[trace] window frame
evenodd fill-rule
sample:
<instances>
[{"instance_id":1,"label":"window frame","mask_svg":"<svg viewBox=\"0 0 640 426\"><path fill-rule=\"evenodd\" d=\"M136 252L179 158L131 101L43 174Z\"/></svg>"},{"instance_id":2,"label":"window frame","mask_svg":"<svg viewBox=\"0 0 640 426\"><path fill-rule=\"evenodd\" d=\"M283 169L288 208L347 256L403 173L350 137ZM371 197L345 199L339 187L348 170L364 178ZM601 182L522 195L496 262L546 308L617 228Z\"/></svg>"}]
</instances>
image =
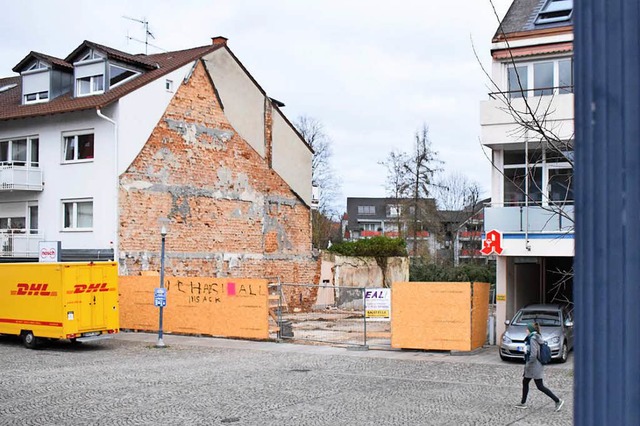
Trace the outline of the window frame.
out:
<instances>
[{"instance_id":1,"label":"window frame","mask_svg":"<svg viewBox=\"0 0 640 426\"><path fill-rule=\"evenodd\" d=\"M72 199L61 199L61 232L91 232L94 228L94 202L93 198L76 198ZM78 224L79 220L78 211L78 204L91 203L91 227L79 227ZM70 226L66 226L66 206L70 204L72 209Z\"/></svg>"},{"instance_id":2,"label":"window frame","mask_svg":"<svg viewBox=\"0 0 640 426\"><path fill-rule=\"evenodd\" d=\"M103 94L105 91L105 74L97 74L90 76L77 78L75 79L76 83L76 97L90 96L99 94ZM87 81L85 80L88 79L90 91L85 93L81 91L81 82ZM97 90L94 89L95 85L99 78L103 79L102 80L102 88Z\"/></svg>"},{"instance_id":3,"label":"window frame","mask_svg":"<svg viewBox=\"0 0 640 426\"><path fill-rule=\"evenodd\" d=\"M109 89L118 87L119 86L137 77L141 74L140 72L130 68L128 68L118 64L109 62L107 65L109 76ZM124 79L119 81L112 85L111 82L111 68L113 67L118 68L122 70L134 73L128 77Z\"/></svg>"},{"instance_id":4,"label":"window frame","mask_svg":"<svg viewBox=\"0 0 640 426\"><path fill-rule=\"evenodd\" d=\"M42 92L29 93L24 95L24 104L31 104L44 102L48 102L49 100L49 91L40 91ZM31 100L27 99L31 96L35 96L35 98Z\"/></svg>"},{"instance_id":5,"label":"window frame","mask_svg":"<svg viewBox=\"0 0 640 426\"><path fill-rule=\"evenodd\" d=\"M95 151L96 147L95 136L95 131L92 129L78 131L66 132L62 132L61 159L61 164L72 164L92 162L95 160ZM93 135L92 150L92 157L88 158L78 158L80 154L79 140L79 136L83 136L86 135ZM72 159L67 159L67 138L74 138L73 151L74 149L74 155Z\"/></svg>"},{"instance_id":6,"label":"window frame","mask_svg":"<svg viewBox=\"0 0 640 426\"><path fill-rule=\"evenodd\" d=\"M374 215L376 214L375 209L376 211L375 206L369 205L358 205L358 215Z\"/></svg>"},{"instance_id":7,"label":"window frame","mask_svg":"<svg viewBox=\"0 0 640 426\"><path fill-rule=\"evenodd\" d=\"M573 186L575 172L569 161L555 161L547 157L547 149L536 148L540 155L539 160L537 153L529 152L529 169L527 172L525 163L517 163L503 164L502 169L502 199L503 205L522 205L528 194L532 203L540 203L541 206L574 204L575 198L575 189ZM570 185L569 191L563 200L555 200L551 198L552 194L550 180L552 172L558 170L571 170ZM516 186L511 180L507 180L507 171L521 169L526 173L523 177L522 200L512 201L506 201L507 191L507 185ZM531 187L537 183L531 180L532 175L531 170L535 170L533 175L535 180L537 171L540 173L538 185L539 185L539 191L535 185L536 191L536 197L532 199L532 194ZM523 156L524 161L524 151Z\"/></svg>"},{"instance_id":8,"label":"window frame","mask_svg":"<svg viewBox=\"0 0 640 426\"><path fill-rule=\"evenodd\" d=\"M561 94L565 94L574 93L573 83L574 81L574 60L573 56L564 56L560 57L555 57L541 58L537 60L528 62L525 61L505 64L505 84L507 95L510 99L523 98L521 97L532 98L542 96L555 96ZM536 87L535 79L536 81L535 69L536 65L542 65L546 63L553 63L553 82L552 87ZM527 87L517 88L512 90L509 77L512 69L526 68L526 77L520 76L521 80L525 80ZM569 61L571 86L560 86L560 62Z\"/></svg>"},{"instance_id":9,"label":"window frame","mask_svg":"<svg viewBox=\"0 0 640 426\"><path fill-rule=\"evenodd\" d=\"M0 165L6 165L33 168L39 167L39 151L36 151L36 155L37 161L34 161L33 151L35 147L39 150L39 135L31 135L29 136L24 136L2 139L0 139L0 144L7 143L7 160L0 159ZM26 141L26 147L25 160L14 160L14 143L19 142L20 141ZM38 143L34 145L34 141L38 141Z\"/></svg>"}]
</instances>

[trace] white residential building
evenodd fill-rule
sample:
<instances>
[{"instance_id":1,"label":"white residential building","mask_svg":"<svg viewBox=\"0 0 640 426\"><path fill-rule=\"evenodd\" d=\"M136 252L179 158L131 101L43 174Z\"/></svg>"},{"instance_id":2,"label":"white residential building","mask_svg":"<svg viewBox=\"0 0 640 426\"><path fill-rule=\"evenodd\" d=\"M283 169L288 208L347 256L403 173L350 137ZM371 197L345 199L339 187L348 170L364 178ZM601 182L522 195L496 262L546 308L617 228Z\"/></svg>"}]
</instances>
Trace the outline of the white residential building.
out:
<instances>
[{"instance_id":1,"label":"white residential building","mask_svg":"<svg viewBox=\"0 0 640 426\"><path fill-rule=\"evenodd\" d=\"M491 74L494 90L481 105L482 144L491 150L493 162L491 204L485 208L484 222L485 238L483 242L485 254L496 257L497 265L496 300L497 336L504 332L504 321L510 319L521 306L533 303L572 303L572 272L574 251L573 164L574 125L572 0L514 0L493 39Z\"/></svg>"}]
</instances>

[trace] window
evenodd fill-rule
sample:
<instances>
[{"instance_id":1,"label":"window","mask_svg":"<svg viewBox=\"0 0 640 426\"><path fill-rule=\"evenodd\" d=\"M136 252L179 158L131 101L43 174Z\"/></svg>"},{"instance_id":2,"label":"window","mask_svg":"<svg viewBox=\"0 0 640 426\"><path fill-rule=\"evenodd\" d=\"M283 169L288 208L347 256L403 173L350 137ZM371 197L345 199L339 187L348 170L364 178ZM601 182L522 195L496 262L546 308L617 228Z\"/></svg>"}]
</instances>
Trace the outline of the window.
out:
<instances>
[{"instance_id":1,"label":"window","mask_svg":"<svg viewBox=\"0 0 640 426\"><path fill-rule=\"evenodd\" d=\"M526 200L544 205L551 203L561 204L573 201L573 169L568 159L573 157L573 151L559 152L547 149L538 149L529 153L528 172L525 158L524 151L504 151L504 174L503 191L505 204L523 204Z\"/></svg>"},{"instance_id":2,"label":"window","mask_svg":"<svg viewBox=\"0 0 640 426\"><path fill-rule=\"evenodd\" d=\"M103 56L92 49L90 49L80 60L79 62L86 61L88 61L96 59L101 59L105 58Z\"/></svg>"},{"instance_id":3,"label":"window","mask_svg":"<svg viewBox=\"0 0 640 426\"><path fill-rule=\"evenodd\" d=\"M374 215L375 213L375 206L358 206L358 214L361 215Z\"/></svg>"},{"instance_id":4,"label":"window","mask_svg":"<svg viewBox=\"0 0 640 426\"><path fill-rule=\"evenodd\" d=\"M94 133L87 133L85 134L81 134L67 135L63 136L63 162L72 162L77 161L90 160L94 158Z\"/></svg>"},{"instance_id":5,"label":"window","mask_svg":"<svg viewBox=\"0 0 640 426\"><path fill-rule=\"evenodd\" d=\"M41 92L26 94L24 97L24 102L27 103L34 103L38 102L47 101L49 98L49 92L47 91L43 91Z\"/></svg>"},{"instance_id":6,"label":"window","mask_svg":"<svg viewBox=\"0 0 640 426\"><path fill-rule=\"evenodd\" d=\"M63 230L87 230L93 227L93 200L69 200L67 201L63 201Z\"/></svg>"},{"instance_id":7,"label":"window","mask_svg":"<svg viewBox=\"0 0 640 426\"><path fill-rule=\"evenodd\" d=\"M519 64L516 66L509 66L507 69L507 80L509 96L511 98L573 93L573 62L572 58L565 58L525 64Z\"/></svg>"},{"instance_id":8,"label":"window","mask_svg":"<svg viewBox=\"0 0 640 426\"><path fill-rule=\"evenodd\" d=\"M365 231L381 231L381 224L379 223L362 223L361 226L362 230Z\"/></svg>"},{"instance_id":9,"label":"window","mask_svg":"<svg viewBox=\"0 0 640 426\"><path fill-rule=\"evenodd\" d=\"M536 19L535 24L544 24L558 22L567 21L572 17L573 0L547 0L547 1L540 11Z\"/></svg>"},{"instance_id":10,"label":"window","mask_svg":"<svg viewBox=\"0 0 640 426\"><path fill-rule=\"evenodd\" d=\"M390 217L398 217L401 215L402 211L402 207L397 205L388 205L387 208L388 208L388 212L387 216Z\"/></svg>"},{"instance_id":11,"label":"window","mask_svg":"<svg viewBox=\"0 0 640 426\"><path fill-rule=\"evenodd\" d=\"M31 71L39 69L44 69L48 67L43 63L39 61L34 61L29 67L24 70L27 71Z\"/></svg>"},{"instance_id":12,"label":"window","mask_svg":"<svg viewBox=\"0 0 640 426\"><path fill-rule=\"evenodd\" d=\"M20 233L24 232L26 224L26 217L0 217L0 230L11 230L11 233Z\"/></svg>"},{"instance_id":13,"label":"window","mask_svg":"<svg viewBox=\"0 0 640 426\"><path fill-rule=\"evenodd\" d=\"M554 62L544 62L542 63L536 63L533 65L534 73L534 96L550 95L553 94L554 80Z\"/></svg>"},{"instance_id":14,"label":"window","mask_svg":"<svg viewBox=\"0 0 640 426\"><path fill-rule=\"evenodd\" d=\"M19 139L5 140L0 141L0 165L25 166L31 165L33 167L37 167L39 158L38 147L38 137L28 137Z\"/></svg>"},{"instance_id":15,"label":"window","mask_svg":"<svg viewBox=\"0 0 640 426\"><path fill-rule=\"evenodd\" d=\"M173 90L173 81L168 79L165 82L165 87L167 91L172 92Z\"/></svg>"},{"instance_id":16,"label":"window","mask_svg":"<svg viewBox=\"0 0 640 426\"><path fill-rule=\"evenodd\" d=\"M104 75L93 75L95 76L83 77L77 79L77 96L83 96L102 93L104 92Z\"/></svg>"},{"instance_id":17,"label":"window","mask_svg":"<svg viewBox=\"0 0 640 426\"><path fill-rule=\"evenodd\" d=\"M38 206L36 205L30 205L29 207L28 205L29 217L29 226L28 226L30 235L31 234L37 234L38 232Z\"/></svg>"},{"instance_id":18,"label":"window","mask_svg":"<svg viewBox=\"0 0 640 426\"><path fill-rule=\"evenodd\" d=\"M528 88L527 77L527 66L519 66L517 67L510 67L508 70L508 87L509 93L511 98L516 98L525 96Z\"/></svg>"},{"instance_id":19,"label":"window","mask_svg":"<svg viewBox=\"0 0 640 426\"><path fill-rule=\"evenodd\" d=\"M558 80L559 90L559 94L572 93L573 91L573 63L572 59L566 59L558 61L558 74L559 82Z\"/></svg>"},{"instance_id":20,"label":"window","mask_svg":"<svg viewBox=\"0 0 640 426\"><path fill-rule=\"evenodd\" d=\"M122 67L115 65L109 65L109 87L112 88L117 86L131 79L139 74L138 72Z\"/></svg>"},{"instance_id":21,"label":"window","mask_svg":"<svg viewBox=\"0 0 640 426\"><path fill-rule=\"evenodd\" d=\"M553 169L549 170L549 197L552 202L561 203L573 200L573 170L570 168L560 168L558 169Z\"/></svg>"}]
</instances>

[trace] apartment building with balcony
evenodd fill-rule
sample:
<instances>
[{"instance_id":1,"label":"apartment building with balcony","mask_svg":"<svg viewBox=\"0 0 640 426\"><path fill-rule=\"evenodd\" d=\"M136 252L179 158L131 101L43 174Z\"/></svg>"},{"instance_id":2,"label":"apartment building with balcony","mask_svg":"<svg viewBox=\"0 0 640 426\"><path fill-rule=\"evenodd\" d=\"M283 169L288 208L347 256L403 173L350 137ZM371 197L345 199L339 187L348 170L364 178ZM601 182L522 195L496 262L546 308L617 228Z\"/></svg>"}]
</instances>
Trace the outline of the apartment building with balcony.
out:
<instances>
[{"instance_id":1,"label":"apartment building with balcony","mask_svg":"<svg viewBox=\"0 0 640 426\"><path fill-rule=\"evenodd\" d=\"M0 79L0 261L37 261L39 241L61 241L63 260L118 259L122 275L159 269L160 219L168 221L170 226L167 238L167 267L173 274L193 276L277 276L297 282L312 282L317 264L311 255L311 150L280 109L285 105L269 97L228 47L226 37L214 37L211 44L184 50L155 54L131 54L85 40L63 59L31 51L12 69L18 75Z\"/></svg>"},{"instance_id":2,"label":"apartment building with balcony","mask_svg":"<svg viewBox=\"0 0 640 426\"><path fill-rule=\"evenodd\" d=\"M504 320L508 319L522 306L529 303L570 303L572 299L572 272L574 249L573 165L574 125L572 0L514 0L492 40L492 92L480 107L482 142L491 152L493 164L491 202L484 210L483 254L496 258L497 269L497 316L498 336L504 328Z\"/></svg>"},{"instance_id":3,"label":"apartment building with balcony","mask_svg":"<svg viewBox=\"0 0 640 426\"><path fill-rule=\"evenodd\" d=\"M347 202L347 213L343 223L344 239L351 240L381 236L394 238L401 237L406 240L408 252L413 253L414 244L418 245L418 254L427 254L435 261L448 262L455 264L487 260L480 253L482 222L482 202L461 211L445 211L437 209L436 203L434 199L422 200L419 205L417 228L415 243L412 230L414 206L411 200L387 198L366 198L348 197Z\"/></svg>"}]
</instances>

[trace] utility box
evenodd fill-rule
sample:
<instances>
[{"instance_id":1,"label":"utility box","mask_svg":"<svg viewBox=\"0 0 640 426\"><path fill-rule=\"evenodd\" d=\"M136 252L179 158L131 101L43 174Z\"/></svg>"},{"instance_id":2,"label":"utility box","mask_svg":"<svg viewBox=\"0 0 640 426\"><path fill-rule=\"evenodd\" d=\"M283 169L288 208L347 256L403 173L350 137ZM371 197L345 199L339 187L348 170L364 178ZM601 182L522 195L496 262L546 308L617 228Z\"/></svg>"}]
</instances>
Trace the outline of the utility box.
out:
<instances>
[{"instance_id":1,"label":"utility box","mask_svg":"<svg viewBox=\"0 0 640 426\"><path fill-rule=\"evenodd\" d=\"M393 282L392 287L392 297L391 346L395 348L412 349L470 351L483 346L486 341L489 298L489 284L476 282Z\"/></svg>"},{"instance_id":2,"label":"utility box","mask_svg":"<svg viewBox=\"0 0 640 426\"><path fill-rule=\"evenodd\" d=\"M118 281L118 268L116 262L97 262L93 263L26 263L0 264L0 334L21 336L26 347L35 348L41 339L67 339L80 342L104 339L119 331Z\"/></svg>"}]
</instances>

